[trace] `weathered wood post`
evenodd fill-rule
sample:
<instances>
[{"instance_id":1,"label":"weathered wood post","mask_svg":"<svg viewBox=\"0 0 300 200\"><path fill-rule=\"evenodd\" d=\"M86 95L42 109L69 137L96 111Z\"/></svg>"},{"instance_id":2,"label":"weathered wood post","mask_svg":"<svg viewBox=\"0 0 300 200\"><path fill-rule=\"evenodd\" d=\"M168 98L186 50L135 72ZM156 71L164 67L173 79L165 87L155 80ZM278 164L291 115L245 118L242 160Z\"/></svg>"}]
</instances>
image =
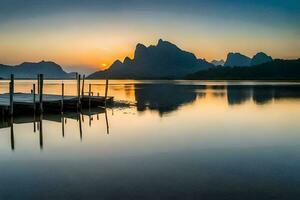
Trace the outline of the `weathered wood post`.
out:
<instances>
[{"instance_id":1,"label":"weathered wood post","mask_svg":"<svg viewBox=\"0 0 300 200\"><path fill-rule=\"evenodd\" d=\"M37 77L37 94L39 94L40 90L40 74L38 74Z\"/></svg>"},{"instance_id":2,"label":"weathered wood post","mask_svg":"<svg viewBox=\"0 0 300 200\"><path fill-rule=\"evenodd\" d=\"M106 78L106 82L105 95L105 108L106 106L107 97L108 91L108 78Z\"/></svg>"},{"instance_id":3,"label":"weathered wood post","mask_svg":"<svg viewBox=\"0 0 300 200\"><path fill-rule=\"evenodd\" d=\"M81 95L83 99L84 96L84 85L85 79L85 75L83 75L82 80L82 88Z\"/></svg>"},{"instance_id":4,"label":"weathered wood post","mask_svg":"<svg viewBox=\"0 0 300 200\"><path fill-rule=\"evenodd\" d=\"M89 84L89 94L88 92L89 98L89 109L91 106L91 84Z\"/></svg>"},{"instance_id":5,"label":"weathered wood post","mask_svg":"<svg viewBox=\"0 0 300 200\"><path fill-rule=\"evenodd\" d=\"M61 88L62 92L61 90L61 111L63 114L64 107L63 103L64 105L64 83L62 83Z\"/></svg>"},{"instance_id":6,"label":"weathered wood post","mask_svg":"<svg viewBox=\"0 0 300 200\"><path fill-rule=\"evenodd\" d=\"M32 88L33 93L32 91L33 97L33 108L35 114L36 111L36 95L35 91L36 93L35 89L36 85L34 83L33 86L33 90Z\"/></svg>"},{"instance_id":7,"label":"weathered wood post","mask_svg":"<svg viewBox=\"0 0 300 200\"><path fill-rule=\"evenodd\" d=\"M80 75L79 73L77 76L77 99L78 97L77 104L77 109L79 109L81 104L80 99L80 78L81 80Z\"/></svg>"},{"instance_id":8,"label":"weathered wood post","mask_svg":"<svg viewBox=\"0 0 300 200\"><path fill-rule=\"evenodd\" d=\"M43 74L40 74L39 81L40 79L40 83L39 90L40 88L39 95L39 100L40 108L40 112L43 113Z\"/></svg>"},{"instance_id":9,"label":"weathered wood post","mask_svg":"<svg viewBox=\"0 0 300 200\"><path fill-rule=\"evenodd\" d=\"M14 99L13 101L14 95L14 74L11 74L9 87L10 97L10 115L13 116L13 103Z\"/></svg>"}]
</instances>

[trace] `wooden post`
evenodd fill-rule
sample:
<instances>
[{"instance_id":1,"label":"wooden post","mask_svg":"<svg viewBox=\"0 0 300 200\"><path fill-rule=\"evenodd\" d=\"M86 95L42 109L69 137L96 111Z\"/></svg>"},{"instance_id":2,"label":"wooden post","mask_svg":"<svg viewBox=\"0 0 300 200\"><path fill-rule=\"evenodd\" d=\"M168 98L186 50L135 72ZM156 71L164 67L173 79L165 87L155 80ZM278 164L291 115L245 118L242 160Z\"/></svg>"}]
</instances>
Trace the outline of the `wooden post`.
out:
<instances>
[{"instance_id":1,"label":"wooden post","mask_svg":"<svg viewBox=\"0 0 300 200\"><path fill-rule=\"evenodd\" d=\"M78 95L77 99L78 97L77 105L77 109L81 108L80 107L80 78L81 80L80 75L79 73L78 75L77 78L78 76L77 83L77 97Z\"/></svg>"},{"instance_id":2,"label":"wooden post","mask_svg":"<svg viewBox=\"0 0 300 200\"><path fill-rule=\"evenodd\" d=\"M61 111L63 114L64 104L63 106L64 102L64 83L62 83L61 88L62 89L61 94Z\"/></svg>"},{"instance_id":3,"label":"wooden post","mask_svg":"<svg viewBox=\"0 0 300 200\"><path fill-rule=\"evenodd\" d=\"M36 95L35 91L36 93L35 89L36 85L34 83L33 85L33 90L32 88L33 93L32 91L33 97L33 109L35 114L36 110L36 100L35 97L36 99Z\"/></svg>"},{"instance_id":4,"label":"wooden post","mask_svg":"<svg viewBox=\"0 0 300 200\"><path fill-rule=\"evenodd\" d=\"M83 99L84 96L84 85L85 79L85 75L83 75L82 80L82 88L81 95Z\"/></svg>"},{"instance_id":5,"label":"wooden post","mask_svg":"<svg viewBox=\"0 0 300 200\"><path fill-rule=\"evenodd\" d=\"M89 98L89 109L91 106L91 84L89 84L89 94L88 92Z\"/></svg>"},{"instance_id":6,"label":"wooden post","mask_svg":"<svg viewBox=\"0 0 300 200\"><path fill-rule=\"evenodd\" d=\"M39 100L40 108L40 112L43 113L43 74L40 74L39 80L40 78L40 83L39 90L40 88L39 95Z\"/></svg>"},{"instance_id":7,"label":"wooden post","mask_svg":"<svg viewBox=\"0 0 300 200\"><path fill-rule=\"evenodd\" d=\"M10 85L9 89L10 95L10 114L12 117L13 113L13 104L14 90L14 76L15 75L11 74L10 82L9 87Z\"/></svg>"},{"instance_id":8,"label":"wooden post","mask_svg":"<svg viewBox=\"0 0 300 200\"><path fill-rule=\"evenodd\" d=\"M105 108L106 106L107 97L108 89L108 79L106 79L106 83L105 94Z\"/></svg>"},{"instance_id":9,"label":"wooden post","mask_svg":"<svg viewBox=\"0 0 300 200\"><path fill-rule=\"evenodd\" d=\"M40 90L40 74L38 74L37 77L37 94L39 94Z\"/></svg>"}]
</instances>

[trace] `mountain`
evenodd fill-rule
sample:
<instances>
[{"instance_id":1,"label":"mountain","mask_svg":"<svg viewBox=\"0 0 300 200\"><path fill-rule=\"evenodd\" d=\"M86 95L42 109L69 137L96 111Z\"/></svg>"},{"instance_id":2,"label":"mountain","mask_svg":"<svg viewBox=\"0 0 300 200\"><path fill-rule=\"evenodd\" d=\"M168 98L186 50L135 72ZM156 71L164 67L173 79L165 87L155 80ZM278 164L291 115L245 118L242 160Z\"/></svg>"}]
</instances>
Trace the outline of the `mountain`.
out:
<instances>
[{"instance_id":1,"label":"mountain","mask_svg":"<svg viewBox=\"0 0 300 200\"><path fill-rule=\"evenodd\" d=\"M248 57L239 53L235 53L229 52L231 53L228 53L226 61L224 65L225 66L250 66L251 60L252 59Z\"/></svg>"},{"instance_id":2,"label":"mountain","mask_svg":"<svg viewBox=\"0 0 300 200\"><path fill-rule=\"evenodd\" d=\"M42 61L37 63L31 62L25 62L19 65L13 66L11 66L0 64L0 76L3 78L9 78L10 74L14 74L16 79L17 78L36 78L38 73L39 74L44 74L44 77L53 79L56 78L70 78L74 75L68 73L63 70L61 66L53 62L48 62Z\"/></svg>"},{"instance_id":3,"label":"mountain","mask_svg":"<svg viewBox=\"0 0 300 200\"><path fill-rule=\"evenodd\" d=\"M87 78L105 78L108 73L110 78L121 79L143 79L151 78L149 79L168 78L179 78L191 73L209 68L214 67L214 66L206 61L201 59L197 59L195 55L189 52L182 50L175 45L167 41L164 41L160 39L157 45L151 45L148 47L142 44L137 44L134 55L133 59L126 57L123 62L117 60L110 66L108 70L96 72L92 74Z\"/></svg>"},{"instance_id":4,"label":"mountain","mask_svg":"<svg viewBox=\"0 0 300 200\"><path fill-rule=\"evenodd\" d=\"M222 58L221 60L215 60L211 61L211 65L212 64L215 66L224 66L225 62Z\"/></svg>"},{"instance_id":5,"label":"mountain","mask_svg":"<svg viewBox=\"0 0 300 200\"><path fill-rule=\"evenodd\" d=\"M273 60L271 56L269 56L262 52L257 53L256 56L255 54L251 60L251 66L257 65L272 61Z\"/></svg>"},{"instance_id":6,"label":"mountain","mask_svg":"<svg viewBox=\"0 0 300 200\"><path fill-rule=\"evenodd\" d=\"M224 67L216 68L205 70L200 71L186 76L187 79L212 80L300 80L300 58L296 60L284 60L276 59L272 61L258 65L246 67L245 66L239 67Z\"/></svg>"}]
</instances>

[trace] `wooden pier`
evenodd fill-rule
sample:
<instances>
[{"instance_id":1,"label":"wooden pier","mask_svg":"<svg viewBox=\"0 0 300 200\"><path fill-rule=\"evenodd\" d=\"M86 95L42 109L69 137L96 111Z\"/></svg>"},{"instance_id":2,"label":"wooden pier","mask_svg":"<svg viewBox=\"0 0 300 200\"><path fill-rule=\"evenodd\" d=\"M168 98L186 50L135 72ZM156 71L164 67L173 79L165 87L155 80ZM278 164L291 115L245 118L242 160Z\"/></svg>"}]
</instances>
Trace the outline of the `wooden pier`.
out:
<instances>
[{"instance_id":1,"label":"wooden pier","mask_svg":"<svg viewBox=\"0 0 300 200\"><path fill-rule=\"evenodd\" d=\"M64 96L64 83L62 83L61 88L61 95L47 94L43 94L43 76L41 73L38 77L38 82L37 93L36 95L35 88L35 84L33 84L33 88L30 93L14 93L14 77L15 76L11 75L11 79L9 85L9 93L0 94L0 110L2 113L2 115L6 115L11 116L20 113L28 112L38 113L49 112L53 112L57 113L67 111L78 111L82 108L90 108L102 106L106 106L107 103L111 103L113 101L113 97L107 96L108 82L107 80L106 83L105 96L94 96L91 90L91 84L89 84L89 88L88 95L84 92L84 76L82 82L82 88L81 83L80 75L76 75L77 89L77 96Z\"/></svg>"}]
</instances>

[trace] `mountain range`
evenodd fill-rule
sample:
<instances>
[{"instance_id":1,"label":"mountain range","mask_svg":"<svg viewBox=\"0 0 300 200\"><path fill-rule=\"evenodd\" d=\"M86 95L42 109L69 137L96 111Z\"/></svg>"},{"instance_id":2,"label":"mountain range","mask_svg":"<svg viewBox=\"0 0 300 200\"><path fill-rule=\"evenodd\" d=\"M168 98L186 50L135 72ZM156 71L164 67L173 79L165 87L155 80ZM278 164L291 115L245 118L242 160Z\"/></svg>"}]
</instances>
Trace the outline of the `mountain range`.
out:
<instances>
[{"instance_id":1,"label":"mountain range","mask_svg":"<svg viewBox=\"0 0 300 200\"><path fill-rule=\"evenodd\" d=\"M212 64L215 66L224 66L225 62L222 58L221 60L212 60L211 63Z\"/></svg>"},{"instance_id":2,"label":"mountain range","mask_svg":"<svg viewBox=\"0 0 300 200\"><path fill-rule=\"evenodd\" d=\"M272 61L273 60L271 56L269 56L262 52L260 52L255 55L251 58L248 57L240 53L235 53L229 52L231 53L228 53L226 61L224 64L224 66L232 66L230 67L237 66L241 67L246 66L253 66L261 64Z\"/></svg>"},{"instance_id":3,"label":"mountain range","mask_svg":"<svg viewBox=\"0 0 300 200\"><path fill-rule=\"evenodd\" d=\"M53 62L46 61L42 61L37 63L31 62L25 62L19 65L13 66L6 65L0 64L0 77L2 78L6 78L6 79L10 77L10 74L14 74L15 78L23 78L27 79L36 78L38 73L39 74L44 74L44 77L50 79L60 78L61 79L65 79L74 77L74 73L68 73L63 70L61 66Z\"/></svg>"},{"instance_id":4,"label":"mountain range","mask_svg":"<svg viewBox=\"0 0 300 200\"><path fill-rule=\"evenodd\" d=\"M183 50L170 42L160 39L156 45L151 45L147 47L140 43L136 45L133 59L126 57L123 62L117 60L106 70L97 71L88 76L89 79L101 79L107 77L111 79L170 79L193 78L215 79L232 77L233 79L246 78L254 78L253 73L258 74L263 71L264 74L256 76L261 79L265 77L269 79L273 77L279 78L280 74L274 74L274 70L280 70L283 74L285 68L279 68L278 63L286 67L293 66L293 69L288 67L287 71L292 73L294 69L298 72L295 67L300 61L293 62L286 60L274 60L269 56L262 52L257 53L251 58L239 53L228 53L226 61L220 60L214 60L210 63L203 59L199 59L192 53ZM0 78L9 78L10 74L14 74L16 78L36 78L38 74L43 73L47 79L67 79L76 77L74 73L68 73L63 70L61 66L53 62L47 61L35 62L25 62L19 65L13 66L0 64ZM287 79L294 76L292 75L285 75ZM258 69L254 67L259 66Z\"/></svg>"},{"instance_id":5,"label":"mountain range","mask_svg":"<svg viewBox=\"0 0 300 200\"><path fill-rule=\"evenodd\" d=\"M205 80L300 80L300 59L290 60L275 59L269 62L264 63L252 66L246 66L224 67L218 67L200 71L187 75L184 79Z\"/></svg>"},{"instance_id":6,"label":"mountain range","mask_svg":"<svg viewBox=\"0 0 300 200\"><path fill-rule=\"evenodd\" d=\"M126 57L123 62L117 60L106 70L96 72L90 75L88 78L104 78L108 74L109 77L115 79L120 79L124 78L133 79L145 79L152 78L150 79L163 78L171 78L171 79L183 77L187 74L206 69L214 67L214 65L208 62L203 59L199 59L192 53L185 51L181 49L175 45L167 41L160 39L156 45L152 45L148 47L142 44L137 44L134 55L133 59Z\"/></svg>"}]
</instances>

